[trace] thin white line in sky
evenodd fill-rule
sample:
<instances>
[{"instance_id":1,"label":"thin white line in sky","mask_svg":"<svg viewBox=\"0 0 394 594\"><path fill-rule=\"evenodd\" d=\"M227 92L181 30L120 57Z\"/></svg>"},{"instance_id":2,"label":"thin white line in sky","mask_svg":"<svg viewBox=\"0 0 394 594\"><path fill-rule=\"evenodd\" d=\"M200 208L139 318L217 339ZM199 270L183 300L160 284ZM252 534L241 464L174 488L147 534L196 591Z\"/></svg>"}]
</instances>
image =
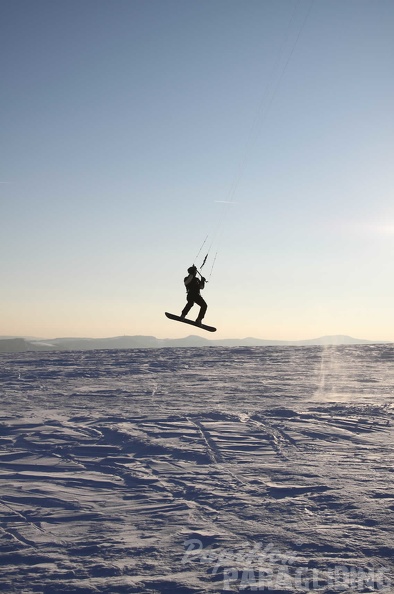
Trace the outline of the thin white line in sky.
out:
<instances>
[{"instance_id":1,"label":"thin white line in sky","mask_svg":"<svg viewBox=\"0 0 394 594\"><path fill-rule=\"evenodd\" d=\"M213 202L218 203L234 204L236 204L237 202L232 201L220 200L216 200Z\"/></svg>"}]
</instances>

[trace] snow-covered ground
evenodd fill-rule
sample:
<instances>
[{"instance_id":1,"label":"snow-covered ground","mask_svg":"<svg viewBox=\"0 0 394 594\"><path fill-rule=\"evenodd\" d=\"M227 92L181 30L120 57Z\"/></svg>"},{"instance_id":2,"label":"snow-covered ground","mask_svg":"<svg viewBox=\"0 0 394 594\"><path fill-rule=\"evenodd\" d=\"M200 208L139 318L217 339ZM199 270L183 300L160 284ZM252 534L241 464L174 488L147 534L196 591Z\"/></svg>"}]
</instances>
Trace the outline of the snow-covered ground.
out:
<instances>
[{"instance_id":1,"label":"snow-covered ground","mask_svg":"<svg viewBox=\"0 0 394 594\"><path fill-rule=\"evenodd\" d=\"M9 593L208 593L253 591L284 593L394 592L394 510L393 459L394 345L364 345L360 346L161 349L3 354L0 359L1 401L0 442L0 534L1 558L0 590Z\"/></svg>"}]
</instances>

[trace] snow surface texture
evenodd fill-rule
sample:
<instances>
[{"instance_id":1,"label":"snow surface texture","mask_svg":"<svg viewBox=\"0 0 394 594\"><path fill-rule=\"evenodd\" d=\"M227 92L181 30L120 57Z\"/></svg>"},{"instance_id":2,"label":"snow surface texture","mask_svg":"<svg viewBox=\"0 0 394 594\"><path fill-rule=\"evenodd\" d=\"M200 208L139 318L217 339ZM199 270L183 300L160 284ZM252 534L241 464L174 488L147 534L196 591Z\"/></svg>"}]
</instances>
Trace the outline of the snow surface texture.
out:
<instances>
[{"instance_id":1,"label":"snow surface texture","mask_svg":"<svg viewBox=\"0 0 394 594\"><path fill-rule=\"evenodd\" d=\"M394 345L365 345L328 347L281 347L129 350L6 354L0 357L1 398L0 445L0 530L1 560L0 589L8 593L204 593L256 591L281 593L394 592L393 381Z\"/></svg>"}]
</instances>

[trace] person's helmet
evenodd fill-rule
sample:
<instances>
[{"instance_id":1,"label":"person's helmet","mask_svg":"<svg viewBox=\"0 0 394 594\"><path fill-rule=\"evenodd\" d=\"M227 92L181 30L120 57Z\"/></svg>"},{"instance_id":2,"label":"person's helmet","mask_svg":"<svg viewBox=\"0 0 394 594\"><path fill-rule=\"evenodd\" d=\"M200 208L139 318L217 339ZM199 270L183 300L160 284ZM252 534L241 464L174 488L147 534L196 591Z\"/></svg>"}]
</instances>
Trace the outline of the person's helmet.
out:
<instances>
[{"instance_id":1,"label":"person's helmet","mask_svg":"<svg viewBox=\"0 0 394 594\"><path fill-rule=\"evenodd\" d=\"M193 266L188 268L189 275L190 274L192 274L196 272L197 270L196 266L194 264Z\"/></svg>"}]
</instances>

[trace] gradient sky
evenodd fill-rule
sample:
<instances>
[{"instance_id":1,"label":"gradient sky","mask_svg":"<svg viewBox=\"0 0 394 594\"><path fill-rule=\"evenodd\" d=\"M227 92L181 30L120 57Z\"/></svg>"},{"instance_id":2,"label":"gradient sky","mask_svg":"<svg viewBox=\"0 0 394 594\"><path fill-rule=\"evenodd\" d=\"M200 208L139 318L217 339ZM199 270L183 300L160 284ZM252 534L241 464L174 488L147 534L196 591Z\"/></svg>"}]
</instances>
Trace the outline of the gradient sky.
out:
<instances>
[{"instance_id":1,"label":"gradient sky","mask_svg":"<svg viewBox=\"0 0 394 594\"><path fill-rule=\"evenodd\" d=\"M394 340L393 310L394 184L394 1L384 0L0 0L1 123L0 196L1 335L56 336L111 336L135 333L173 338L201 332L165 319L164 310L179 314L186 300L182 280L208 234L208 239L196 263L201 265L207 246L212 246L204 271L209 274L215 252L217 257L210 281L203 294L209 305L206 322L218 327L217 338L244 337L299 339L329 334L348 334L360 338Z\"/></svg>"}]
</instances>

